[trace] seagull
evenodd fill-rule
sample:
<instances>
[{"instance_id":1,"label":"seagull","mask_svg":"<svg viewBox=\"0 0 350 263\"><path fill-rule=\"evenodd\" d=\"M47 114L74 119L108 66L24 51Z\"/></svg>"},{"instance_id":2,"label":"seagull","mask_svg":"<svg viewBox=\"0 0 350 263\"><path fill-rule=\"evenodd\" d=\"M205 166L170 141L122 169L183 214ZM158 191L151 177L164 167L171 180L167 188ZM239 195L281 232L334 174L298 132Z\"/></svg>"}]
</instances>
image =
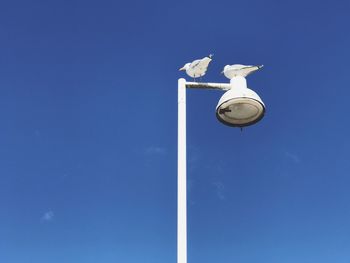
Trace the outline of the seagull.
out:
<instances>
[{"instance_id":1,"label":"seagull","mask_svg":"<svg viewBox=\"0 0 350 263\"><path fill-rule=\"evenodd\" d=\"M210 62L211 62L213 56L211 53L210 55L201 59L195 60L193 62L185 64L182 68L179 69L179 71L186 71L187 75L195 79L198 77L201 77L205 75Z\"/></svg>"},{"instance_id":2,"label":"seagull","mask_svg":"<svg viewBox=\"0 0 350 263\"><path fill-rule=\"evenodd\" d=\"M226 65L221 73L223 73L227 78L231 79L234 77L240 76L245 77L254 72L262 68L264 66L262 65L255 66L249 65L233 64L235 65Z\"/></svg>"}]
</instances>

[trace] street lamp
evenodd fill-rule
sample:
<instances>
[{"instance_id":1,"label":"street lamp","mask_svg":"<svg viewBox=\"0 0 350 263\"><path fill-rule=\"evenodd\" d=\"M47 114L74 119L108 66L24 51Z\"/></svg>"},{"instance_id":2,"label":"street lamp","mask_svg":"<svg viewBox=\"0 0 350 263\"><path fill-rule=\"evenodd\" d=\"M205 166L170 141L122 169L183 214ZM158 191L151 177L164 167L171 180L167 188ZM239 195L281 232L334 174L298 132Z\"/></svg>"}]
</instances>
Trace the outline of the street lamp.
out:
<instances>
[{"instance_id":1,"label":"street lamp","mask_svg":"<svg viewBox=\"0 0 350 263\"><path fill-rule=\"evenodd\" d=\"M230 79L230 83L207 83L187 82L182 77L178 81L178 179L177 214L177 263L187 263L187 192L186 159L186 88L214 89L226 91L220 99L216 109L216 115L219 121L227 125L235 127L242 127L254 124L263 118L265 111L265 105L257 94L252 90L247 88L246 80L244 76L234 76Z\"/></svg>"}]
</instances>

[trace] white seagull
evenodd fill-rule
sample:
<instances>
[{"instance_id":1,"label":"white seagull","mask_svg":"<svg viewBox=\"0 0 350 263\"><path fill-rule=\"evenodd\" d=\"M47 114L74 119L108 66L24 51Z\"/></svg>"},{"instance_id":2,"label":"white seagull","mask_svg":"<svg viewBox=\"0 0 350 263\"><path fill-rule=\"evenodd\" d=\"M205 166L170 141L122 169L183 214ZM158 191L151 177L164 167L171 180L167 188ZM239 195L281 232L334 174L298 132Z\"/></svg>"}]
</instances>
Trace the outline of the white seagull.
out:
<instances>
[{"instance_id":1,"label":"white seagull","mask_svg":"<svg viewBox=\"0 0 350 263\"><path fill-rule=\"evenodd\" d=\"M195 79L199 77L201 77L205 75L210 62L212 61L212 54L210 54L210 55L201 59L195 60L193 62L185 64L182 68L179 69L179 71L186 71L187 75Z\"/></svg>"},{"instance_id":2,"label":"white seagull","mask_svg":"<svg viewBox=\"0 0 350 263\"><path fill-rule=\"evenodd\" d=\"M247 65L235 64L233 65L226 65L223 70L222 72L227 78L231 79L234 77L240 76L245 77L254 72L262 68L264 66L262 65L257 66Z\"/></svg>"}]
</instances>

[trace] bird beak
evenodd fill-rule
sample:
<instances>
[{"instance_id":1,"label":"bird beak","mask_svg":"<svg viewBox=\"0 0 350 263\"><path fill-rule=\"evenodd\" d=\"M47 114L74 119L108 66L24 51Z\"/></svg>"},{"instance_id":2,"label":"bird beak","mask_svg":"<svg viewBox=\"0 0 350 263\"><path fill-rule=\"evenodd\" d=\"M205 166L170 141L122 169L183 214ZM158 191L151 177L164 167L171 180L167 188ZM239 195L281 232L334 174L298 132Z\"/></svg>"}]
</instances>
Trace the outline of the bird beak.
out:
<instances>
[{"instance_id":1,"label":"bird beak","mask_svg":"<svg viewBox=\"0 0 350 263\"><path fill-rule=\"evenodd\" d=\"M185 68L183 67L178 70L181 71L185 70Z\"/></svg>"},{"instance_id":2,"label":"bird beak","mask_svg":"<svg viewBox=\"0 0 350 263\"><path fill-rule=\"evenodd\" d=\"M224 70L220 73L223 74L224 74Z\"/></svg>"}]
</instances>

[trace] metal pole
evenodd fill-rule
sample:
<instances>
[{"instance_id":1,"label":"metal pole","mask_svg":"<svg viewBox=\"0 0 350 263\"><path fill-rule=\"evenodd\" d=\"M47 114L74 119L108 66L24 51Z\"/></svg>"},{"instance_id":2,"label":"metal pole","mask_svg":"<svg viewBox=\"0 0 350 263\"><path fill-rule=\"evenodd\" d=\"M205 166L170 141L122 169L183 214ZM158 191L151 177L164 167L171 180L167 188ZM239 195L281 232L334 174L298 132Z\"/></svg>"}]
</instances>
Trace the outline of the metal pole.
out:
<instances>
[{"instance_id":1,"label":"metal pole","mask_svg":"<svg viewBox=\"0 0 350 263\"><path fill-rule=\"evenodd\" d=\"M186 80L182 78L178 80L178 179L177 214L177 263L187 263L187 199L186 164Z\"/></svg>"},{"instance_id":2,"label":"metal pole","mask_svg":"<svg viewBox=\"0 0 350 263\"><path fill-rule=\"evenodd\" d=\"M178 182L177 205L177 263L187 263L187 183L186 172L187 168L186 157L186 88L195 88L210 89L227 90L231 88L231 84L217 83L206 83L188 82L183 78L178 79Z\"/></svg>"},{"instance_id":3,"label":"metal pole","mask_svg":"<svg viewBox=\"0 0 350 263\"><path fill-rule=\"evenodd\" d=\"M232 84L230 83L212 83L190 82L186 82L186 86L187 88L198 89L206 89L221 90L225 91L230 89L232 88Z\"/></svg>"}]
</instances>

